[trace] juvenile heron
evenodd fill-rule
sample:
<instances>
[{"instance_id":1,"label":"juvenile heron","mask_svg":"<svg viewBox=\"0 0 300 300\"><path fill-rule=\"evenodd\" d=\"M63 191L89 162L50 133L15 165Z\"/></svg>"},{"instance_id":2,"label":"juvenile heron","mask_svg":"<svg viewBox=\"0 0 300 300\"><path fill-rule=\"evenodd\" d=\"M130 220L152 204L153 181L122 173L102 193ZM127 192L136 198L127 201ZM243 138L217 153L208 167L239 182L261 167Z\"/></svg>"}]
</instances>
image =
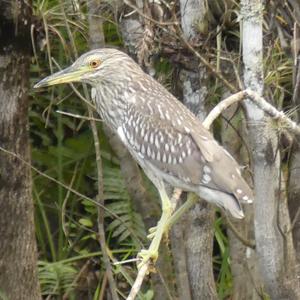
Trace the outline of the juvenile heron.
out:
<instances>
[{"instance_id":1,"label":"juvenile heron","mask_svg":"<svg viewBox=\"0 0 300 300\"><path fill-rule=\"evenodd\" d=\"M244 214L240 204L241 201L250 202L253 198L252 191L242 177L237 163L227 151L217 143L211 134L191 112L161 85L145 72L126 54L117 50L105 48L91 51L81 56L68 68L47 77L36 84L35 88L70 82L83 82L92 85L92 98L95 104L97 111L105 122L116 132L124 144L158 190L162 204L162 215L149 249L140 253L144 261L157 258L159 245L163 234L167 229L167 225L172 213L172 207L165 189L165 182L175 187L198 194L202 198L227 210L236 218L243 218Z\"/></svg>"}]
</instances>

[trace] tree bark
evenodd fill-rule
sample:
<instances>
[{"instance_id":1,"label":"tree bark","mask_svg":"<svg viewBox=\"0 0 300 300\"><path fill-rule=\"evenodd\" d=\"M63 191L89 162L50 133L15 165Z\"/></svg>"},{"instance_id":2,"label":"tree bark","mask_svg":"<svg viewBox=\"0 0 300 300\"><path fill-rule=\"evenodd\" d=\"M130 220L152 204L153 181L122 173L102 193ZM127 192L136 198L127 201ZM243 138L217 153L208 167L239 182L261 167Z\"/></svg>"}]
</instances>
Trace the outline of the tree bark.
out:
<instances>
[{"instance_id":1,"label":"tree bark","mask_svg":"<svg viewBox=\"0 0 300 300\"><path fill-rule=\"evenodd\" d=\"M232 300L237 300L242 299L257 300L262 299L255 288L260 286L260 280L256 264L257 259L255 251L249 247L248 247L233 233L232 229L227 227L227 231L229 242L229 247L231 259L231 270L233 278ZM249 165L249 161L248 152L240 137L243 137L246 130L244 122L244 117L241 111L237 113L237 105L233 105L221 114L226 120L230 120L230 126L227 121L222 121L222 130L221 135L223 144L240 164L245 166ZM242 220L230 220L236 231L246 240L254 240L253 213L253 204L245 204L243 207L245 214L245 218ZM224 97L224 98L228 97L227 92Z\"/></svg>"},{"instance_id":2,"label":"tree bark","mask_svg":"<svg viewBox=\"0 0 300 300\"><path fill-rule=\"evenodd\" d=\"M213 271L212 253L213 249L213 239L214 237L213 226L215 210L207 203L201 201L194 206L184 217L185 221L181 226L182 234L178 225L174 228L172 245L183 242L175 237L183 237L186 242L184 256L180 256L176 253L183 250L177 247L173 248L174 256L178 258L174 262L175 268L179 270L179 265L183 265L187 268L182 272L187 272L190 290L189 293L192 299L217 299L217 295ZM198 116L200 120L204 120L206 113L205 104L205 99L207 95L207 86L208 82L205 69L201 64L195 63L197 67L194 71L181 70L180 75L180 80L183 86L183 103ZM185 0L180 1L181 22L183 33L186 39L190 40L198 36L199 31L206 32L207 28L207 12L206 1L198 0L189 1ZM187 299L184 293L186 290L186 280L180 274L181 270L177 276L178 291L183 291L180 299Z\"/></svg>"},{"instance_id":3,"label":"tree bark","mask_svg":"<svg viewBox=\"0 0 300 300\"><path fill-rule=\"evenodd\" d=\"M300 173L300 138L295 137L292 148L291 149L289 167L288 194L289 205L289 209L292 225L292 229L293 239L297 257L298 263L298 274L300 274L300 201L299 203L300 195L300 187L299 183ZM293 94L293 103L297 108L300 104L300 65L299 67L300 59L300 47L299 43L300 39L300 26L296 23L294 29L294 41L297 41L292 44L292 50L294 61L294 80L293 85L294 89ZM300 22L299 9L294 9L299 13L295 15ZM300 111L298 110L297 118L299 124L300 116ZM295 3L298 7L299 4L296 1Z\"/></svg>"},{"instance_id":4,"label":"tree bark","mask_svg":"<svg viewBox=\"0 0 300 300\"><path fill-rule=\"evenodd\" d=\"M0 234L1 238L0 249L0 291L8 299L28 300L29 299L36 300L41 298L37 274L37 254L34 227L33 201L31 195L31 175L30 168L15 158L0 151ZM0 146L15 153L30 164L30 152L28 130L28 99L30 52L31 43L30 36L31 12L25 1L12 2L8 1L0 1L1 10L0 15L1 22L0 27L0 115Z\"/></svg>"},{"instance_id":5,"label":"tree bark","mask_svg":"<svg viewBox=\"0 0 300 300\"><path fill-rule=\"evenodd\" d=\"M256 246L256 251L258 259L258 267L263 281L262 294L267 293L273 299L300 299L299 284L296 276L295 267L296 263L294 250L291 241L291 235L287 230L290 224L287 208L286 195L282 194L280 174L280 154L278 150L278 139L275 130L272 129L270 121L263 111L247 100L245 104L248 121L251 122L249 129L250 152L252 157L254 176L254 189L256 198L254 204L254 222ZM245 87L254 90L262 95L263 93L263 47L262 32L263 10L263 1L259 0L243 0L241 3L241 13L243 20L243 47L244 79Z\"/></svg>"}]
</instances>

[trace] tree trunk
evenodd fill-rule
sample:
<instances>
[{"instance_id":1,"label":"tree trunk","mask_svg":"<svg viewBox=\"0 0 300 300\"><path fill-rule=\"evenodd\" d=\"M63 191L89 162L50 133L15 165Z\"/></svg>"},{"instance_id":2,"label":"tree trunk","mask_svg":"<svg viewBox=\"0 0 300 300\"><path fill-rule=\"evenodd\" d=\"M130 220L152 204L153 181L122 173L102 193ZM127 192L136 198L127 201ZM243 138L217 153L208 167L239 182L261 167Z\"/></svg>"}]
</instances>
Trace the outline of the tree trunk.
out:
<instances>
[{"instance_id":1,"label":"tree trunk","mask_svg":"<svg viewBox=\"0 0 300 300\"><path fill-rule=\"evenodd\" d=\"M300 138L295 137L291 151L290 155L289 170L288 191L289 209L292 225L292 229L293 239L297 257L298 263L298 275L300 272L300 200L300 187L299 183L300 173ZM294 43L292 49L293 56L294 60L294 81L293 85L294 89L293 94L293 103L295 107L299 107L300 103L300 47L299 43L300 39L300 26L297 24L295 24L294 37ZM300 116L300 111L298 110L297 118L299 124ZM300 21L300 16L296 15L298 20ZM300 13L297 9L296 11Z\"/></svg>"},{"instance_id":2,"label":"tree trunk","mask_svg":"<svg viewBox=\"0 0 300 300\"><path fill-rule=\"evenodd\" d=\"M248 120L251 124L249 128L250 151L252 158L254 176L254 190L256 198L254 204L254 223L255 231L256 249L258 260L258 266L263 282L262 293L266 293L273 299L300 299L299 283L297 282L295 268L295 256L291 241L291 234L286 231L290 227L286 200L286 196L282 195L280 175L280 154L278 150L278 139L275 130L272 129L270 119L258 108L253 103L246 101L245 106ZM263 54L262 31L263 9L263 1L259 0L243 0L241 3L241 13L243 20L243 47L244 79L245 87L254 90L262 95L263 93Z\"/></svg>"},{"instance_id":3,"label":"tree trunk","mask_svg":"<svg viewBox=\"0 0 300 300\"><path fill-rule=\"evenodd\" d=\"M172 237L174 239L183 237L186 242L185 253L184 257L180 256L176 253L181 249L177 247L173 248L174 256L179 258L174 261L175 267L179 272L177 278L178 290L182 291L180 299L187 299L185 293L190 294L192 299L217 299L216 289L213 272L213 264L212 260L213 242L214 234L213 230L214 214L215 210L207 203L200 201L183 217L186 221L181 226L182 234L178 224L175 228ZM204 120L206 113L204 102L207 95L207 87L208 81L206 75L206 69L196 61L195 66L198 67L191 71L181 70L180 75L180 80L183 86L183 103L198 116L200 120ZM207 30L207 12L206 1L198 0L189 1L185 0L180 0L181 23L185 39L190 40L196 37L200 31L204 34ZM190 291L186 293L186 280L180 274L187 271ZM182 243L182 240L177 239L172 241L172 246L178 243ZM186 270L181 271L179 264L182 265L185 259L184 266L186 266Z\"/></svg>"},{"instance_id":4,"label":"tree trunk","mask_svg":"<svg viewBox=\"0 0 300 300\"><path fill-rule=\"evenodd\" d=\"M16 158L0 151L0 234L1 238L0 249L0 292L10 300L29 300L41 299L37 275L37 255L34 231L34 223L33 204L31 194L31 175L30 168ZM0 127L0 146L16 154L30 164L30 152L28 131L29 127L28 120L28 98L30 51L31 44L30 35L30 12L28 4L23 1L14 2L6 1L0 1L1 10L0 15L1 22L0 35ZM19 4L14 9L13 4Z\"/></svg>"},{"instance_id":5,"label":"tree trunk","mask_svg":"<svg viewBox=\"0 0 300 300\"><path fill-rule=\"evenodd\" d=\"M237 300L241 299L258 300L261 298L257 291L256 287L259 287L261 281L257 269L256 263L257 259L255 251L243 243L235 234L230 227L227 226L227 231L229 242L229 247L231 259L231 270L233 278L232 300ZM244 116L243 116L242 112L236 113L237 105L232 105L225 111L222 114L225 119L230 120L230 124L226 121L222 121L222 142L225 147L241 165L249 165L248 151L245 151L245 145L243 145L240 137L245 136ZM254 241L253 212L253 204L244 204L243 208L245 212L245 218L242 220L230 220L235 229L245 240ZM226 92L225 98L229 96Z\"/></svg>"}]
</instances>

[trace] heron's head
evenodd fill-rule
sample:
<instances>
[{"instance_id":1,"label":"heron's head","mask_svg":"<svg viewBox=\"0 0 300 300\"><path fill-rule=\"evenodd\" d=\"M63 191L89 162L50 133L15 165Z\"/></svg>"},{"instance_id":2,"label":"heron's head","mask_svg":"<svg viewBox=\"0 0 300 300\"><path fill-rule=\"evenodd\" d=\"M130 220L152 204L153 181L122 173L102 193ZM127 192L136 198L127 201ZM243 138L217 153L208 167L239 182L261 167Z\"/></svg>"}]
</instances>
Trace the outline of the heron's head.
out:
<instances>
[{"instance_id":1,"label":"heron's head","mask_svg":"<svg viewBox=\"0 0 300 300\"><path fill-rule=\"evenodd\" d=\"M34 85L34 88L56 85L56 84L76 82L85 82L94 85L101 84L102 80L108 81L124 79L134 72L140 72L141 70L137 64L128 56L124 53L115 49L105 48L101 49L97 49L89 51L81 56L69 67L45 78Z\"/></svg>"}]
</instances>

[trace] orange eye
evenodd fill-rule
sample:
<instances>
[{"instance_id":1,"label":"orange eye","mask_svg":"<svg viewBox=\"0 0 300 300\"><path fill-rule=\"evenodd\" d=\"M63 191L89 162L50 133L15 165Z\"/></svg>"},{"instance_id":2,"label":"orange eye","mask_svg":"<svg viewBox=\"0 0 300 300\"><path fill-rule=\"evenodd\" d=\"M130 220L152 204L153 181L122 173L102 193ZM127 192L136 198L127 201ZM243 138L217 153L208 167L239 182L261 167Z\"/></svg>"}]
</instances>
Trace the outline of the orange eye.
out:
<instances>
[{"instance_id":1,"label":"orange eye","mask_svg":"<svg viewBox=\"0 0 300 300\"><path fill-rule=\"evenodd\" d=\"M89 62L90 67L95 69L96 68L101 64L101 61L99 60L93 60Z\"/></svg>"}]
</instances>

